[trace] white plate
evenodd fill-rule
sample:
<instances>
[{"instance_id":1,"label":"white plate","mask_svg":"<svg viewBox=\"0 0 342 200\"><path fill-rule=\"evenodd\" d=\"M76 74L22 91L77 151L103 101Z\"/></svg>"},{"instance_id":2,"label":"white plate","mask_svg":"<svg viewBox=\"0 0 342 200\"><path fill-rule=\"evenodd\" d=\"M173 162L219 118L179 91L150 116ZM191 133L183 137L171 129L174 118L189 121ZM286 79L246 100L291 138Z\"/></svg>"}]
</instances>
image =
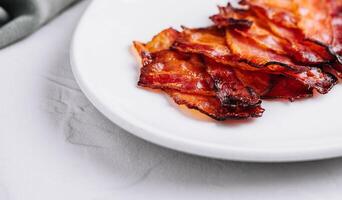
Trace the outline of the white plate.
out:
<instances>
[{"instance_id":1,"label":"white plate","mask_svg":"<svg viewBox=\"0 0 342 200\"><path fill-rule=\"evenodd\" d=\"M294 103L282 102L263 102L266 109L263 117L256 120L237 122L218 123L204 118L194 117L187 111L182 111L163 95L149 91L137 88L136 84L138 79L138 65L130 50L130 45L133 40L147 41L155 34L161 30L170 26L177 28L181 25L192 27L206 26L210 23L208 16L216 12L216 5L225 3L225 0L134 0L95 0L85 14L75 34L71 52L73 71L80 86L92 103L111 120L128 131L140 137L157 144L174 149L194 154L217 158L245 161L276 162L312 160L342 156L341 104L342 100L342 88L339 84L328 95Z\"/></svg>"}]
</instances>

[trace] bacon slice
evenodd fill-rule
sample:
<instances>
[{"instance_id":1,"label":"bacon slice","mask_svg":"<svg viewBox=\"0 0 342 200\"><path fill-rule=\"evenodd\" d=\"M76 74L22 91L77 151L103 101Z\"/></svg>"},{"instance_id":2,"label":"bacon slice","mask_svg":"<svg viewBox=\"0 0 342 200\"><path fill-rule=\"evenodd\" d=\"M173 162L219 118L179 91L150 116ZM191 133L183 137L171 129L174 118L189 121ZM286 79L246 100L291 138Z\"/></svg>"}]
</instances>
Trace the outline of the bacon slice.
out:
<instances>
[{"instance_id":1,"label":"bacon slice","mask_svg":"<svg viewBox=\"0 0 342 200\"><path fill-rule=\"evenodd\" d=\"M302 42L328 60L333 61L338 64L333 64L333 68L337 71L338 74L342 73L340 65L342 64L341 53L342 35L341 31L342 17L342 0L299 0L287 1L277 0L273 1L265 0L249 0L244 3L248 4L253 11L261 18L266 21L270 21L276 24L272 26L273 32L285 38L295 39ZM284 2L288 2L285 5Z\"/></svg>"},{"instance_id":2,"label":"bacon slice","mask_svg":"<svg viewBox=\"0 0 342 200\"><path fill-rule=\"evenodd\" d=\"M214 87L214 83L210 76L206 73L206 69L205 67L197 55L181 54L177 52L168 50L164 50L156 53L150 54L149 55L150 62L142 67L141 72L140 79L137 85L144 87L148 87L156 89L172 89L187 93L195 94L208 95L215 96Z\"/></svg>"},{"instance_id":3,"label":"bacon slice","mask_svg":"<svg viewBox=\"0 0 342 200\"><path fill-rule=\"evenodd\" d=\"M249 10L241 9L234 8L231 4L228 3L227 7L219 7L219 14L211 16L210 18L218 28L225 28L238 30L242 30L240 34L244 34L244 37L247 37L253 40L266 49L282 54L287 55L287 53L283 47L284 41L276 36L266 29L263 23L254 16L252 14ZM235 21L240 22L245 22L245 24L249 24L249 26L243 26L231 25L231 22Z\"/></svg>"},{"instance_id":4,"label":"bacon slice","mask_svg":"<svg viewBox=\"0 0 342 200\"><path fill-rule=\"evenodd\" d=\"M176 90L187 93L206 95L213 95L213 86L215 82L216 94L221 101L223 106L235 106L250 107L262 103L259 97L250 87L246 87L239 81L235 75L234 70L214 63L215 62L207 62L205 66L197 55L191 54L192 55L169 50L165 50L149 54L146 53L142 54L142 59L145 63L142 69L139 84L140 86L161 89L166 88ZM173 40L173 34L168 34L169 30L166 30L155 36L153 40L144 47L139 47L138 43L136 43L137 49L149 48L149 46L158 46L169 47L161 42L162 40L166 40L168 45ZM224 32L221 32L216 29L205 29L208 33L208 38L201 38L202 41L208 41L217 40L217 43L221 43L223 49L228 47L225 46ZM158 45L154 45L154 41L158 41ZM219 34L216 38L215 34ZM192 37L196 37L196 35L192 35Z\"/></svg>"},{"instance_id":5,"label":"bacon slice","mask_svg":"<svg viewBox=\"0 0 342 200\"><path fill-rule=\"evenodd\" d=\"M295 4L298 6L295 12L299 17L299 21L298 26L304 33L306 37L314 40L324 44L331 44L333 39L331 18L329 4L330 4L330 0L295 0ZM340 1L338 0L331 0L333 1Z\"/></svg>"},{"instance_id":6,"label":"bacon slice","mask_svg":"<svg viewBox=\"0 0 342 200\"><path fill-rule=\"evenodd\" d=\"M331 0L330 6L332 19L333 40L332 42L333 50L336 53L340 56L339 58L339 62L342 63L342 19L342 0Z\"/></svg>"},{"instance_id":7,"label":"bacon slice","mask_svg":"<svg viewBox=\"0 0 342 200\"><path fill-rule=\"evenodd\" d=\"M146 45L138 42L134 42L134 47L140 55L142 61L142 65L140 77L138 85L143 87L147 87L155 89L171 89L189 93L205 95L215 95L214 89L214 83L210 76L206 73L206 69L198 55L191 55L168 50L177 36L177 32L172 29L166 29L154 37L151 42L147 43Z\"/></svg>"},{"instance_id":8,"label":"bacon slice","mask_svg":"<svg viewBox=\"0 0 342 200\"><path fill-rule=\"evenodd\" d=\"M284 38L290 38L291 41L298 41L314 51L320 54L323 59L336 62L332 66L338 76L341 77L342 71L342 7L342 0L299 0L287 1L277 0L273 1L265 0L249 0L244 2L249 5L253 11L257 15L265 21L270 21L275 24L271 23L270 27L274 33ZM313 58L312 54L307 54L307 51L300 50L297 54L297 58L300 57L300 53L306 57Z\"/></svg>"},{"instance_id":9,"label":"bacon slice","mask_svg":"<svg viewBox=\"0 0 342 200\"><path fill-rule=\"evenodd\" d=\"M294 35L292 31L284 30L274 23L266 19L264 15L270 16L276 21L286 22L286 19L291 21L291 17L284 17L285 19L279 19L280 16L275 16L268 13L264 10L256 6L255 10L249 9L236 9L229 4L225 7L219 7L219 14L215 15L211 17L212 21L219 27L225 27L231 29L243 30L241 34L252 39L260 45L279 54L290 56L293 60L295 62L303 64L317 64L326 63L333 59L325 47L322 46L310 41L306 41L302 39L298 39L298 35ZM252 25L247 29L243 29L236 27L229 26L229 21L235 21L248 20ZM262 17L258 16L258 9L261 14ZM269 2L272 4L275 2ZM283 37L285 33L286 37Z\"/></svg>"},{"instance_id":10,"label":"bacon slice","mask_svg":"<svg viewBox=\"0 0 342 200\"><path fill-rule=\"evenodd\" d=\"M256 96L258 104L254 103L251 98L247 100L250 94L241 92L244 88L240 81L232 74L227 73L225 83L231 85L239 85L239 90L232 91L228 94L224 94L213 86L215 82L207 72L208 68L199 55L184 53L168 49L174 39L171 28L155 36L152 41L146 44L138 42L133 43L142 60L142 65L140 79L138 83L139 86L155 89L161 89L165 91L174 99L176 103L186 105L190 108L198 110L217 120L221 120L233 118L238 119L261 116L264 110L260 106L260 99ZM221 97L227 102L221 103L220 99L215 96L222 93ZM246 98L246 102L243 102L244 98ZM215 70L214 66L210 69ZM233 100L228 101L229 98Z\"/></svg>"},{"instance_id":11,"label":"bacon slice","mask_svg":"<svg viewBox=\"0 0 342 200\"><path fill-rule=\"evenodd\" d=\"M289 58L277 54L271 51L268 51L262 48L254 41L248 38L243 37L237 30L228 30L226 40L226 44L224 43L223 34L221 31L211 27L207 28L195 29L185 29L181 34L174 44L173 48L183 52L200 54L210 58L217 62L244 70L253 71L258 71L266 73L279 74L283 74L299 81L311 88L315 88L319 92L323 94L327 93L337 82L336 78L329 74L322 72L320 69L312 67L297 65L292 62Z\"/></svg>"},{"instance_id":12,"label":"bacon slice","mask_svg":"<svg viewBox=\"0 0 342 200\"><path fill-rule=\"evenodd\" d=\"M270 91L271 88L273 83L272 80L273 80L272 77L278 75L273 75L259 72L255 71L247 71L243 70L235 69L235 73L238 78L246 87L250 87L251 88L261 97L263 96Z\"/></svg>"},{"instance_id":13,"label":"bacon slice","mask_svg":"<svg viewBox=\"0 0 342 200\"><path fill-rule=\"evenodd\" d=\"M240 81L245 85L252 88L262 99L288 99L292 101L299 99L310 97L313 95L313 89L308 87L299 81L282 75L276 75L268 74L257 72L250 71L236 70L235 72Z\"/></svg>"},{"instance_id":14,"label":"bacon slice","mask_svg":"<svg viewBox=\"0 0 342 200\"><path fill-rule=\"evenodd\" d=\"M223 121L229 119L243 119L261 117L265 110L259 106L250 108L236 107L235 108L222 106L220 100L215 97L204 96L198 95L193 95L177 92L178 91L167 90L166 93L170 95L178 105L185 105L191 109L195 109L209 116L214 119L219 121Z\"/></svg>"},{"instance_id":15,"label":"bacon slice","mask_svg":"<svg viewBox=\"0 0 342 200\"><path fill-rule=\"evenodd\" d=\"M245 36L241 31L237 30L226 30L226 38L227 44L230 49L232 54L236 56L240 61L244 61L260 67L267 68L264 70L275 71L295 71L299 72L304 71L308 68L306 66L298 65L294 64L288 57L268 50L259 45L259 43L252 39ZM275 69L266 67L270 65L274 65ZM278 64L278 66L275 65Z\"/></svg>"},{"instance_id":16,"label":"bacon slice","mask_svg":"<svg viewBox=\"0 0 342 200\"><path fill-rule=\"evenodd\" d=\"M261 49L257 44L233 30L232 30L227 33L227 38L228 46L230 46L233 54L238 55L241 59L258 65L259 66L267 66L267 70L274 72L276 74L282 74L289 77L300 81L308 87L311 88L315 88L319 92L323 94L328 93L333 86L337 83L337 79L330 74L324 72L320 69L315 67L311 67L296 65L286 58L274 53Z\"/></svg>"},{"instance_id":17,"label":"bacon slice","mask_svg":"<svg viewBox=\"0 0 342 200\"><path fill-rule=\"evenodd\" d=\"M228 7L223 7L219 6L218 8L219 10L219 14L214 15L210 17L210 18L218 28L228 28L233 29L246 30L250 29L253 25L254 21L253 18L250 18L249 14L246 9L242 9L234 8L229 2L227 6Z\"/></svg>"},{"instance_id":18,"label":"bacon slice","mask_svg":"<svg viewBox=\"0 0 342 200\"><path fill-rule=\"evenodd\" d=\"M217 89L217 96L220 100L222 105L226 103L231 106L236 104L240 106L247 107L253 105L260 105L260 98L265 99L288 99L292 101L299 99L311 97L313 94L313 90L299 81L282 75L275 75L257 72L255 71L246 71L223 65L207 58L205 59L208 72L215 81L215 85Z\"/></svg>"},{"instance_id":19,"label":"bacon slice","mask_svg":"<svg viewBox=\"0 0 342 200\"><path fill-rule=\"evenodd\" d=\"M218 29L215 27L202 28L194 29L190 29L183 26L183 31L180 36L173 45L173 48L179 51L183 52L201 54L213 59L218 62L225 64L232 63L233 56L231 52L226 43L225 35L225 31Z\"/></svg>"},{"instance_id":20,"label":"bacon slice","mask_svg":"<svg viewBox=\"0 0 342 200\"><path fill-rule=\"evenodd\" d=\"M165 50L151 54L150 53L152 61L146 65L141 70L141 75L138 85L154 89L162 89L174 99L177 104L185 105L191 109L195 109L217 120L236 119L244 119L252 117L260 117L264 111L259 105L249 106L249 108L244 108L241 103L231 101L230 103L221 104L221 101L215 96L220 92L215 92L213 85L213 81L196 55L180 54L174 51L168 50ZM230 98L237 98L233 95L239 95L240 91L235 91L235 93L231 94ZM231 80L233 86L233 81L239 81L237 80Z\"/></svg>"},{"instance_id":21,"label":"bacon slice","mask_svg":"<svg viewBox=\"0 0 342 200\"><path fill-rule=\"evenodd\" d=\"M261 97L264 99L289 99L290 101L294 101L298 99L306 98L311 97L313 96L313 92L312 88L309 88L304 85L300 82L296 80L282 76L276 76L272 77L272 86L268 92Z\"/></svg>"},{"instance_id":22,"label":"bacon slice","mask_svg":"<svg viewBox=\"0 0 342 200\"><path fill-rule=\"evenodd\" d=\"M207 71L210 75L214 81L217 93L216 94L220 101L223 106L236 106L249 107L258 105L262 104L259 95L255 92L253 88L248 85L245 85L238 77L236 73L237 69L232 68L227 66L225 66L210 59L205 59L205 63L207 68Z\"/></svg>"},{"instance_id":23,"label":"bacon slice","mask_svg":"<svg viewBox=\"0 0 342 200\"><path fill-rule=\"evenodd\" d=\"M134 46L141 58L142 62L141 74L138 85L143 87L147 87L155 89L170 89L189 93L215 96L214 87L214 83L210 76L206 72L206 68L197 55L191 55L169 50L172 45L175 41L179 34L176 30L169 28L156 35L149 43L145 44L138 42L134 42Z\"/></svg>"},{"instance_id":24,"label":"bacon slice","mask_svg":"<svg viewBox=\"0 0 342 200\"><path fill-rule=\"evenodd\" d=\"M168 50L173 44L179 36L180 33L176 30L172 28L168 28L155 35L151 41L146 44L137 41L133 41L133 46L136 52L140 58L143 65L147 64L151 61L150 54L164 50Z\"/></svg>"},{"instance_id":25,"label":"bacon slice","mask_svg":"<svg viewBox=\"0 0 342 200\"><path fill-rule=\"evenodd\" d=\"M338 63L340 62L335 62L332 67L333 73L334 74L341 79L342 79L342 64Z\"/></svg>"},{"instance_id":26,"label":"bacon slice","mask_svg":"<svg viewBox=\"0 0 342 200\"><path fill-rule=\"evenodd\" d=\"M286 32L291 32L301 39L310 38L317 41L321 41L328 44L331 42L331 26L330 21L328 1L326 0L247 0L242 3L248 5L251 11L258 17L278 27L286 28Z\"/></svg>"},{"instance_id":27,"label":"bacon slice","mask_svg":"<svg viewBox=\"0 0 342 200\"><path fill-rule=\"evenodd\" d=\"M211 17L215 25L207 28L190 29L183 27L182 33L172 28L164 30L147 43L134 42L134 46L139 55L142 65L138 86L156 89L160 89L170 96L177 104L186 106L191 109L195 109L217 120L236 119L244 119L262 116L264 110L261 106L261 99L288 99L292 101L313 96L313 89L325 95L339 80L329 73L331 71L341 77L342 71L342 0L244 0L239 3L245 8L234 8L229 4L225 7L219 7L220 13Z\"/></svg>"},{"instance_id":28,"label":"bacon slice","mask_svg":"<svg viewBox=\"0 0 342 200\"><path fill-rule=\"evenodd\" d=\"M341 78L342 78L342 0L330 0L330 8L332 19L333 40L332 45L332 51L335 53L336 57L336 61L333 65L333 69L335 70L337 75Z\"/></svg>"},{"instance_id":29,"label":"bacon slice","mask_svg":"<svg viewBox=\"0 0 342 200\"><path fill-rule=\"evenodd\" d=\"M178 38L180 33L176 30L172 28L169 28L164 30L155 36L154 36L152 40L145 45L145 50L146 50L150 53L158 52L164 50L168 50Z\"/></svg>"}]
</instances>

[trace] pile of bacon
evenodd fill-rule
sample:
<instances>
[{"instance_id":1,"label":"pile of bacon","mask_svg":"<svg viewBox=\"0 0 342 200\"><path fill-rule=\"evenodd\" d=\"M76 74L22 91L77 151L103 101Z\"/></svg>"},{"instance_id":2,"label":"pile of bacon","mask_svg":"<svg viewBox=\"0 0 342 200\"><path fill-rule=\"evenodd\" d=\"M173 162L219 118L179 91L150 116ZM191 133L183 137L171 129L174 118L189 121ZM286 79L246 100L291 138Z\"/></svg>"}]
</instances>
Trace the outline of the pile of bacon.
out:
<instances>
[{"instance_id":1,"label":"pile of bacon","mask_svg":"<svg viewBox=\"0 0 342 200\"><path fill-rule=\"evenodd\" d=\"M288 99L292 101L313 96L314 91L325 94L329 92L342 76L342 0L243 0L235 7L229 4L225 7L219 7L219 14L209 17L215 25L209 27L192 29L184 27L181 32L171 28L164 30L147 43L134 42L134 46L140 56L142 64L139 86L155 89L160 89L172 97L177 104L186 106L191 109L195 109L217 120L236 119L244 119L262 116L264 110L261 106L262 99Z\"/></svg>"}]
</instances>

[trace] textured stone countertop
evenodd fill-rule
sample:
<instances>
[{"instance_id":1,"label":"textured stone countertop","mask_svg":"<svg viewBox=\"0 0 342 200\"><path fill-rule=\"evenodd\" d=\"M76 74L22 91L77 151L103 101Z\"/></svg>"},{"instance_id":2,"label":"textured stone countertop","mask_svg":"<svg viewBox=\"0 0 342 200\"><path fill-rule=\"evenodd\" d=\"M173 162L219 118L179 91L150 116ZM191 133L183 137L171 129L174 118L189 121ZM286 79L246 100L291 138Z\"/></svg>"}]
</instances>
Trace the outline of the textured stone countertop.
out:
<instances>
[{"instance_id":1,"label":"textured stone countertop","mask_svg":"<svg viewBox=\"0 0 342 200\"><path fill-rule=\"evenodd\" d=\"M83 200L168 199L172 200L189 199L258 199L262 200L287 199L341 199L342 175L342 159L338 159L315 162L288 164L257 164L230 162L197 157L162 148L144 141L124 131L102 116L86 99L75 82L69 64L69 47L75 25L89 2L84 2L72 8L27 39L0 51L0 89L1 93L0 118L0 200Z\"/></svg>"}]
</instances>

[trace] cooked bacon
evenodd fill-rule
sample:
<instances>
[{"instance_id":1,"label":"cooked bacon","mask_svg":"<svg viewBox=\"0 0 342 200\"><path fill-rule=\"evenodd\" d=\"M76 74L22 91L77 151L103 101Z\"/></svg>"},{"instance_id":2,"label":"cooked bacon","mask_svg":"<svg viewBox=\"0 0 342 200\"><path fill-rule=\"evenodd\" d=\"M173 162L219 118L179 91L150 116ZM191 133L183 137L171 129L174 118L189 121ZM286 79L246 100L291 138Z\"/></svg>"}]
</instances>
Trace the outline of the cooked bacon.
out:
<instances>
[{"instance_id":1,"label":"cooked bacon","mask_svg":"<svg viewBox=\"0 0 342 200\"><path fill-rule=\"evenodd\" d=\"M291 101L295 100L309 97L313 95L313 89L308 87L299 81L282 75L276 75L268 74L257 72L250 71L236 70L236 74L240 81L242 81L245 85L250 87L263 99L288 99Z\"/></svg>"},{"instance_id":2,"label":"cooked bacon","mask_svg":"<svg viewBox=\"0 0 342 200\"><path fill-rule=\"evenodd\" d=\"M313 88L311 88L299 81L282 75L274 75L253 71L246 71L226 66L209 59L205 59L208 72L215 81L215 85L217 89L217 96L220 100L222 105L227 105L231 106L236 104L240 106L247 107L253 105L259 105L261 102L260 98L265 99L288 99L292 101L299 99L310 97L313 95Z\"/></svg>"},{"instance_id":3,"label":"cooked bacon","mask_svg":"<svg viewBox=\"0 0 342 200\"><path fill-rule=\"evenodd\" d=\"M273 75L259 72L255 71L247 71L243 70L235 69L235 73L239 80L247 87L251 88L261 97L265 95L271 88L273 83L272 81L272 77L278 75Z\"/></svg>"},{"instance_id":4,"label":"cooked bacon","mask_svg":"<svg viewBox=\"0 0 342 200\"><path fill-rule=\"evenodd\" d=\"M282 37L287 38L293 41L298 41L304 44L309 48L320 54L320 55L327 60L334 61L342 64L341 53L341 42L342 1L340 0L298 0L288 1L276 0L272 1L266 0L249 0L244 2L250 6L251 10L264 20L275 23L271 27L272 31Z\"/></svg>"},{"instance_id":5,"label":"cooked bacon","mask_svg":"<svg viewBox=\"0 0 342 200\"><path fill-rule=\"evenodd\" d=\"M227 28L234 29L247 30L253 26L251 25L255 22L248 18L248 14L247 10L234 8L229 2L227 6L228 7L223 7L219 6L218 8L219 10L219 14L211 16L210 18L218 28Z\"/></svg>"},{"instance_id":6,"label":"cooked bacon","mask_svg":"<svg viewBox=\"0 0 342 200\"><path fill-rule=\"evenodd\" d=\"M206 69L205 67L197 55L182 54L177 52L168 50L165 50L149 55L151 59L150 63L142 67L141 72L140 79L138 83L139 86L148 87L156 89L172 89L188 93L206 95L215 95L213 87L214 83L210 76L206 73Z\"/></svg>"},{"instance_id":7,"label":"cooked bacon","mask_svg":"<svg viewBox=\"0 0 342 200\"><path fill-rule=\"evenodd\" d=\"M333 27L332 25L333 15L340 12L339 8L342 4L342 0L246 0L242 3L249 6L251 11L261 18L270 21L279 26L285 28L289 31L292 30L297 36L297 38L308 39L319 42L319 43L328 45L332 43L333 39Z\"/></svg>"},{"instance_id":8,"label":"cooked bacon","mask_svg":"<svg viewBox=\"0 0 342 200\"><path fill-rule=\"evenodd\" d=\"M151 62L147 65L142 67L140 79L138 85L145 87L156 89L164 89L179 105L185 105L192 109L196 109L209 116L217 120L236 119L244 119L252 117L260 117L264 111L259 105L249 105L249 108L244 108L237 98L235 102L234 102L221 104L220 100L216 97L216 91L213 87L213 81L200 61L197 55L184 54L169 50L165 50L150 54ZM235 78L230 81L226 80L228 84L233 85L234 81L239 82ZM236 91L235 94L231 94L230 98L236 98L234 95L239 95L240 91Z\"/></svg>"},{"instance_id":9,"label":"cooked bacon","mask_svg":"<svg viewBox=\"0 0 342 200\"><path fill-rule=\"evenodd\" d=\"M224 64L231 63L233 58L230 50L226 44L225 33L224 29L223 31L214 27L191 29L183 27L183 31L173 45L173 48L179 51L183 52L201 54L213 59Z\"/></svg>"},{"instance_id":10,"label":"cooked bacon","mask_svg":"<svg viewBox=\"0 0 342 200\"><path fill-rule=\"evenodd\" d=\"M337 62L335 62L332 66L333 72L335 75L341 79L342 79L342 64L341 64Z\"/></svg>"},{"instance_id":11,"label":"cooked bacon","mask_svg":"<svg viewBox=\"0 0 342 200\"><path fill-rule=\"evenodd\" d=\"M223 34L220 30L210 27L211 28L191 29L185 29L180 35L179 40L178 38L172 47L182 52L200 54L209 57L217 62L244 70L253 71L258 71L266 73L279 74L283 74L291 78L297 79L309 87L314 88L319 92L323 94L327 93L336 83L336 78L313 67L303 66L294 64L289 58L261 48L255 41L248 38L243 37L238 30L227 30L226 43L224 43Z\"/></svg>"},{"instance_id":12,"label":"cooked bacon","mask_svg":"<svg viewBox=\"0 0 342 200\"><path fill-rule=\"evenodd\" d=\"M229 68L213 62L209 62L203 63L198 55L185 54L170 50L164 50L162 51L150 54L146 53L142 54L142 60L145 60L145 64L142 68L140 78L138 85L143 87L147 87L157 89L172 89L186 93L213 96L217 95L221 101L223 106L237 107L235 106L250 107L261 103L258 95L250 87L243 85L239 79L237 78L233 69Z\"/></svg>"},{"instance_id":13,"label":"cooked bacon","mask_svg":"<svg viewBox=\"0 0 342 200\"><path fill-rule=\"evenodd\" d=\"M214 83L210 76L207 74L205 66L201 61L198 55L192 55L169 50L179 34L176 30L169 28L156 35L149 43L145 44L138 42L134 42L134 46L138 53L142 61L142 65L140 77L138 85L143 87L147 87L155 89L171 89L189 93L215 96L214 87Z\"/></svg>"},{"instance_id":14,"label":"cooked bacon","mask_svg":"<svg viewBox=\"0 0 342 200\"><path fill-rule=\"evenodd\" d=\"M225 31L219 30L213 27L207 28L191 29L185 28L184 30L174 44L173 48L179 51L189 53L194 53L203 55L212 59L220 63L233 66L236 66L244 70L257 71L263 70L264 71L275 71L265 65L268 64L266 60L262 67L257 63L240 58L239 56L234 54L228 44L227 47L227 40Z\"/></svg>"},{"instance_id":15,"label":"cooked bacon","mask_svg":"<svg viewBox=\"0 0 342 200\"><path fill-rule=\"evenodd\" d=\"M180 33L176 30L172 28L169 28L164 30L155 36L154 36L152 40L145 45L146 50L150 53L158 52L164 50L168 50L178 38Z\"/></svg>"},{"instance_id":16,"label":"cooked bacon","mask_svg":"<svg viewBox=\"0 0 342 200\"><path fill-rule=\"evenodd\" d=\"M264 110L261 106L261 99L288 99L292 101L313 96L314 90L325 95L339 81L335 76L342 78L342 0L240 0L241 8L235 8L229 4L225 7L219 7L219 14L212 16L211 19L215 25L211 27L192 29L184 27L181 32L171 28L163 30L148 43L134 42L134 46L139 55L142 65L140 77L138 85L147 88L160 89L169 95L177 104L186 106L191 109L195 109L217 120L236 119L244 119L262 116Z\"/></svg>"},{"instance_id":17,"label":"cooked bacon","mask_svg":"<svg viewBox=\"0 0 342 200\"><path fill-rule=\"evenodd\" d=\"M242 31L236 30L226 30L226 38L227 44L230 49L232 54L235 55L236 59L250 63L257 66L265 67L267 68L263 70L274 71L295 71L299 72L304 71L308 68L306 66L298 65L294 63L286 56L276 53L265 48L259 45L259 43L252 39L245 36ZM270 65L275 65L276 68L276 69L266 67ZM276 66L277 62L279 66Z\"/></svg>"},{"instance_id":18,"label":"cooked bacon","mask_svg":"<svg viewBox=\"0 0 342 200\"><path fill-rule=\"evenodd\" d=\"M269 31L262 27L261 26L259 21L253 16L249 14L248 10L235 9L229 3L227 7L219 7L219 14L209 17L219 28L225 28L239 30L244 30L240 32L240 33L249 38L253 40L266 49L285 55L287 54L282 46L283 41L275 36ZM243 27L235 25L231 25L231 21L247 21L249 25Z\"/></svg>"},{"instance_id":19,"label":"cooked bacon","mask_svg":"<svg viewBox=\"0 0 342 200\"><path fill-rule=\"evenodd\" d=\"M177 104L181 105L185 105L191 109L195 109L219 121L223 121L229 119L245 119L254 117L261 117L264 111L264 109L259 106L254 107L250 108L236 107L235 108L222 106L220 101L218 98L214 97L197 95L181 93L176 91L171 90L167 90L166 93L170 95Z\"/></svg>"},{"instance_id":20,"label":"cooked bacon","mask_svg":"<svg viewBox=\"0 0 342 200\"><path fill-rule=\"evenodd\" d=\"M332 41L333 51L336 53L340 56L340 63L342 63L342 57L341 59L342 53L342 0L331 0L331 3L329 4L331 7L332 24L333 36L333 43Z\"/></svg>"},{"instance_id":21,"label":"cooked bacon","mask_svg":"<svg viewBox=\"0 0 342 200\"><path fill-rule=\"evenodd\" d=\"M234 106L251 107L251 106L260 105L261 101L259 96L254 90L251 86L244 84L238 77L236 73L237 69L231 68L216 62L210 59L205 59L205 63L207 68L207 72L209 73L213 80L214 80L218 98L223 106L230 106L230 107Z\"/></svg>"},{"instance_id":22,"label":"cooked bacon","mask_svg":"<svg viewBox=\"0 0 342 200\"><path fill-rule=\"evenodd\" d=\"M149 64L147 63L151 62L150 54L164 50L168 50L174 43L179 36L179 32L173 28L169 28L162 31L153 37L151 41L146 44L137 41L133 41L133 46L136 52L140 58L143 65L143 66Z\"/></svg>"},{"instance_id":23,"label":"cooked bacon","mask_svg":"<svg viewBox=\"0 0 342 200\"><path fill-rule=\"evenodd\" d=\"M304 85L300 82L296 80L279 75L280 76L273 76L272 79L272 86L268 92L261 97L264 99L289 99L290 101L294 101L297 99L307 98L313 96L313 92L312 88L309 88Z\"/></svg>"},{"instance_id":24,"label":"cooked bacon","mask_svg":"<svg viewBox=\"0 0 342 200\"><path fill-rule=\"evenodd\" d=\"M191 55L177 52L170 50L162 50L162 51L151 53L144 51L140 54L143 65L141 69L141 73L138 85L143 87L147 87L155 89L171 89L180 91L190 93L205 95L215 95L214 88L214 83L210 76L207 74L205 66L197 55ZM138 50L140 46L136 44Z\"/></svg>"},{"instance_id":25,"label":"cooked bacon","mask_svg":"<svg viewBox=\"0 0 342 200\"><path fill-rule=\"evenodd\" d=\"M291 101L295 100L309 97L313 95L313 89L308 87L299 81L282 75L274 75L257 72L250 71L236 70L235 72L240 81L246 86L250 87L263 99L288 99Z\"/></svg>"},{"instance_id":26,"label":"cooked bacon","mask_svg":"<svg viewBox=\"0 0 342 200\"><path fill-rule=\"evenodd\" d=\"M173 97L176 103L186 105L190 108L196 109L218 120L222 120L230 118L239 119L243 119L251 117L260 117L264 111L260 106L260 98L254 93L252 93L252 89L247 90L235 76L234 73L224 73L229 68L221 70L221 73L227 80L220 79L225 82L224 84L237 86L236 91L230 90L230 94L221 92L221 88L217 88L219 79L215 74L219 70L213 65L208 68L198 55L179 52L168 49L174 39L175 34L169 34L175 32L171 29L167 29L155 36L152 41L146 44L138 42L133 43L142 60L142 65L140 79L138 83L139 86L163 90ZM223 104L216 95L225 100ZM212 72L212 76L208 75L208 71ZM224 87L226 92L229 88ZM214 89L214 82L216 87ZM244 90L244 92L239 91Z\"/></svg>"},{"instance_id":27,"label":"cooked bacon","mask_svg":"<svg viewBox=\"0 0 342 200\"><path fill-rule=\"evenodd\" d=\"M330 0L295 0L295 5L298 6L295 12L299 17L299 21L298 26L304 33L306 37L314 40L319 42L323 44L331 44L333 39L333 35L330 11ZM340 1L338 0L331 0L334 1Z\"/></svg>"},{"instance_id":28,"label":"cooked bacon","mask_svg":"<svg viewBox=\"0 0 342 200\"><path fill-rule=\"evenodd\" d=\"M264 71L267 70L272 72L275 74L282 74L289 77L300 81L308 87L311 88L315 88L319 92L323 94L328 93L333 86L337 83L337 79L330 74L324 72L318 68L314 67L302 66L294 64L289 60L285 57L279 55L262 49L255 43L247 38L245 38L236 31L231 29L227 35L227 42L229 47L230 45L233 54L237 55L241 59L260 66L266 66L260 70Z\"/></svg>"},{"instance_id":29,"label":"cooked bacon","mask_svg":"<svg viewBox=\"0 0 342 200\"><path fill-rule=\"evenodd\" d=\"M244 5L248 5L250 11L254 13L257 17L263 20L267 23L271 23L275 26L274 28L280 27L285 29L278 29L285 31L286 34L293 34L302 40L306 38L317 39L317 41L321 41L323 38L328 41L327 44L331 40L330 33L331 29L327 30L321 30L325 28L328 29L327 25L331 26L329 23L329 11L325 0L246 0L242 2ZM312 32L308 32L307 28L312 30ZM311 38L306 36L311 35ZM328 35L328 38L324 35ZM321 29L320 31L317 30Z\"/></svg>"},{"instance_id":30,"label":"cooked bacon","mask_svg":"<svg viewBox=\"0 0 342 200\"><path fill-rule=\"evenodd\" d=\"M279 54L290 56L293 60L295 62L303 64L315 64L326 63L333 59L326 48L313 42L298 38L298 35L294 35L292 30L290 31L285 28L280 27L272 21L265 20L265 15L271 18L276 22L280 22L290 24L292 16L285 17L284 13L276 15L269 10L265 10L255 5L252 9L243 10L234 8L230 3L225 7L219 7L220 13L211 17L212 21L219 27L226 27L230 29L243 29L231 27L226 21L239 20L247 20L252 24L249 29L244 30L240 33L249 38L252 39L260 45ZM275 1L266 2L273 5ZM251 7L255 4L250 3ZM258 16L259 13L262 17ZM286 37L283 37L285 33ZM287 1L282 1L283 3Z\"/></svg>"},{"instance_id":31,"label":"cooked bacon","mask_svg":"<svg viewBox=\"0 0 342 200\"><path fill-rule=\"evenodd\" d=\"M333 65L333 68L336 72L339 77L342 78L342 0L330 0L330 7L332 19L333 40L332 45L332 51L335 53L336 57L336 61Z\"/></svg>"}]
</instances>

